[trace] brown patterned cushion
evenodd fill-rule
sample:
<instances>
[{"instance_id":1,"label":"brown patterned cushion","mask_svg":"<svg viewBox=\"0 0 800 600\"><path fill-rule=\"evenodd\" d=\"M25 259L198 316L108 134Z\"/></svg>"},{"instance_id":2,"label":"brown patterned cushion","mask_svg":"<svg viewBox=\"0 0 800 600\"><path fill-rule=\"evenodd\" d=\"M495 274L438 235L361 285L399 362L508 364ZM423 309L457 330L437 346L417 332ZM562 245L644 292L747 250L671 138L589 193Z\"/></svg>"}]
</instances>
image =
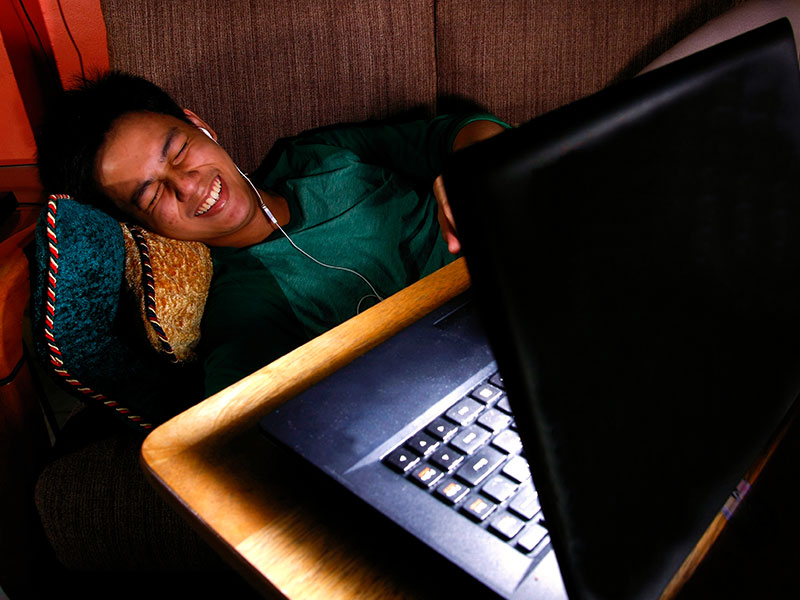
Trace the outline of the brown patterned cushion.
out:
<instances>
[{"instance_id":1,"label":"brown patterned cushion","mask_svg":"<svg viewBox=\"0 0 800 600\"><path fill-rule=\"evenodd\" d=\"M123 225L125 252L125 271L126 287L133 295L140 314L148 341L158 351L167 355L176 363L196 359L195 349L200 339L200 325L213 271L209 249L202 243L169 239L133 225Z\"/></svg>"}]
</instances>

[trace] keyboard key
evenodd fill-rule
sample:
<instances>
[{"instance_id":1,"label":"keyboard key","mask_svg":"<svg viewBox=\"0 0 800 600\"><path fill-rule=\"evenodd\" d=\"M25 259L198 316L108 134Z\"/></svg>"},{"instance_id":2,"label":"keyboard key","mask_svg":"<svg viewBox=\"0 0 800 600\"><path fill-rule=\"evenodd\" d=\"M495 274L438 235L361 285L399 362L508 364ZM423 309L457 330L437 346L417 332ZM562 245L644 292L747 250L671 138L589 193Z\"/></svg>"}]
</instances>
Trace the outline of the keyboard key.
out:
<instances>
[{"instance_id":1,"label":"keyboard key","mask_svg":"<svg viewBox=\"0 0 800 600\"><path fill-rule=\"evenodd\" d=\"M505 459L505 455L490 447L484 447L466 461L456 472L457 477L469 485L476 486L488 477Z\"/></svg>"},{"instance_id":2,"label":"keyboard key","mask_svg":"<svg viewBox=\"0 0 800 600\"><path fill-rule=\"evenodd\" d=\"M419 462L418 456L407 449L401 447L394 450L383 459L383 462L400 473L406 473Z\"/></svg>"},{"instance_id":3,"label":"keyboard key","mask_svg":"<svg viewBox=\"0 0 800 600\"><path fill-rule=\"evenodd\" d=\"M524 485L519 491L509 504L508 509L512 511L523 519L528 520L532 519L540 510L540 505L538 497L538 492L530 485Z\"/></svg>"},{"instance_id":4,"label":"keyboard key","mask_svg":"<svg viewBox=\"0 0 800 600\"><path fill-rule=\"evenodd\" d=\"M429 461L439 467L445 472L450 472L461 464L464 459L464 455L453 449L445 446L436 450L433 455L429 458Z\"/></svg>"},{"instance_id":5,"label":"keyboard key","mask_svg":"<svg viewBox=\"0 0 800 600\"><path fill-rule=\"evenodd\" d=\"M477 495L467 499L467 500L461 507L461 511L477 521L483 521L496 510L497 505Z\"/></svg>"},{"instance_id":6,"label":"keyboard key","mask_svg":"<svg viewBox=\"0 0 800 600\"><path fill-rule=\"evenodd\" d=\"M436 484L443 476L443 473L439 470L429 465L423 465L423 466L414 471L410 477L416 483L425 488L429 488Z\"/></svg>"},{"instance_id":7,"label":"keyboard key","mask_svg":"<svg viewBox=\"0 0 800 600\"><path fill-rule=\"evenodd\" d=\"M530 523L517 540L517 546L525 552L530 552L536 548L544 540L548 533L546 529L538 523Z\"/></svg>"},{"instance_id":8,"label":"keyboard key","mask_svg":"<svg viewBox=\"0 0 800 600\"><path fill-rule=\"evenodd\" d=\"M504 467L502 472L511 478L521 483L529 479L531 476L527 460L523 457L518 455L511 458Z\"/></svg>"},{"instance_id":9,"label":"keyboard key","mask_svg":"<svg viewBox=\"0 0 800 600\"><path fill-rule=\"evenodd\" d=\"M477 417L484 408L482 404L471 398L463 398L454 405L445 413L446 417L459 425L464 426L471 424Z\"/></svg>"},{"instance_id":10,"label":"keyboard key","mask_svg":"<svg viewBox=\"0 0 800 600\"><path fill-rule=\"evenodd\" d=\"M499 409L508 414L512 414L512 410L507 396L504 396L496 403L495 408Z\"/></svg>"},{"instance_id":11,"label":"keyboard key","mask_svg":"<svg viewBox=\"0 0 800 600\"><path fill-rule=\"evenodd\" d=\"M501 389L505 389L504 382L499 372L494 374L490 377L489 382L493 385Z\"/></svg>"},{"instance_id":12,"label":"keyboard key","mask_svg":"<svg viewBox=\"0 0 800 600\"><path fill-rule=\"evenodd\" d=\"M504 512L504 513L495 517L489 526L489 529L504 540L509 540L516 536L523 527L525 522L508 513Z\"/></svg>"},{"instance_id":13,"label":"keyboard key","mask_svg":"<svg viewBox=\"0 0 800 600\"><path fill-rule=\"evenodd\" d=\"M445 442L452 438L458 430L458 426L440 417L429 424L426 428L426 432L428 433L438 440Z\"/></svg>"},{"instance_id":14,"label":"keyboard key","mask_svg":"<svg viewBox=\"0 0 800 600\"><path fill-rule=\"evenodd\" d=\"M507 428L512 421L512 418L507 414L495 409L490 409L478 417L478 423L495 433Z\"/></svg>"},{"instance_id":15,"label":"keyboard key","mask_svg":"<svg viewBox=\"0 0 800 600\"><path fill-rule=\"evenodd\" d=\"M521 439L518 433L510 430L505 430L496 435L491 444L507 454L515 454L522 449Z\"/></svg>"},{"instance_id":16,"label":"keyboard key","mask_svg":"<svg viewBox=\"0 0 800 600\"><path fill-rule=\"evenodd\" d=\"M460 431L450 443L451 446L468 455L472 454L479 448L485 444L491 437L491 433L485 429L476 425L472 425Z\"/></svg>"},{"instance_id":17,"label":"keyboard key","mask_svg":"<svg viewBox=\"0 0 800 600\"><path fill-rule=\"evenodd\" d=\"M473 390L469 395L483 404L490 405L496 401L502 396L503 392L499 389L485 382Z\"/></svg>"},{"instance_id":18,"label":"keyboard key","mask_svg":"<svg viewBox=\"0 0 800 600\"><path fill-rule=\"evenodd\" d=\"M449 504L455 504L465 497L469 493L470 488L458 482L451 479L447 479L439 485L435 491L435 494L444 501Z\"/></svg>"},{"instance_id":19,"label":"keyboard key","mask_svg":"<svg viewBox=\"0 0 800 600\"><path fill-rule=\"evenodd\" d=\"M439 442L432 437L423 432L419 432L406 441L405 446L419 455L424 457L430 454L439 446Z\"/></svg>"},{"instance_id":20,"label":"keyboard key","mask_svg":"<svg viewBox=\"0 0 800 600\"><path fill-rule=\"evenodd\" d=\"M483 486L482 492L497 503L501 503L511 497L517 489L518 484L501 475L497 475L490 478Z\"/></svg>"}]
</instances>

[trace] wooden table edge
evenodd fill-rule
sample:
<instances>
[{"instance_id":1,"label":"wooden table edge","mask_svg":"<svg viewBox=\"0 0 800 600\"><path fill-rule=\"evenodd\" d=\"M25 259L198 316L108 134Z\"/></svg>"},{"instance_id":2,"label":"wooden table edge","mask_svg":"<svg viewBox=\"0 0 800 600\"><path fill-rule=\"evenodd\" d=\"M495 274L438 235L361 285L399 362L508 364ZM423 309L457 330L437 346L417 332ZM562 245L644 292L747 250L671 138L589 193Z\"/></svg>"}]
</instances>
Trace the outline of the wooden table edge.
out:
<instances>
[{"instance_id":1,"label":"wooden table edge","mask_svg":"<svg viewBox=\"0 0 800 600\"><path fill-rule=\"evenodd\" d=\"M202 491L194 490L193 481L205 461L216 452L224 452L226 442L253 427L261 416L372 348L469 287L469 278L464 260L459 259L342 324L178 415L155 429L145 439L140 452L140 463L149 481L176 511L184 517L213 548L262 593L273 594L280 589L240 552L241 539L221 532L208 521L202 507Z\"/></svg>"},{"instance_id":2,"label":"wooden table edge","mask_svg":"<svg viewBox=\"0 0 800 600\"><path fill-rule=\"evenodd\" d=\"M255 589L267 597L285 598L278 588L267 578L230 543L211 526L205 519L177 494L172 489L168 483L163 479L146 462L140 452L140 464L148 481L174 510L189 522L192 528L202 539Z\"/></svg>"},{"instance_id":3,"label":"wooden table edge","mask_svg":"<svg viewBox=\"0 0 800 600\"><path fill-rule=\"evenodd\" d=\"M443 303L469 288L469 278L463 257L395 294L382 302L312 340L225 389L181 413L155 429L146 437L141 451L144 464L157 476L160 472L160 465L193 448L231 435L253 425L260 416L379 344ZM162 480L169 488L169 481Z\"/></svg>"}]
</instances>

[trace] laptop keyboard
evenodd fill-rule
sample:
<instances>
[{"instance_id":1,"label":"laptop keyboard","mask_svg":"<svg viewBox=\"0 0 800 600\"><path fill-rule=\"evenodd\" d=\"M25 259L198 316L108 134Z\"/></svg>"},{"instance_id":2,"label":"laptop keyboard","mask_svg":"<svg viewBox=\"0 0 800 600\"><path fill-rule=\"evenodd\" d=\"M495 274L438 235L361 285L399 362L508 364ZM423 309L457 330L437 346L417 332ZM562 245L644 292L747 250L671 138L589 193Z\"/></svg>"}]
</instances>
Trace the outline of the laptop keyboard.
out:
<instances>
[{"instance_id":1,"label":"laptop keyboard","mask_svg":"<svg viewBox=\"0 0 800 600\"><path fill-rule=\"evenodd\" d=\"M501 377L495 373L385 456L383 463L477 524L483 527L525 554L536 555L548 546L549 537L542 518L538 498Z\"/></svg>"}]
</instances>

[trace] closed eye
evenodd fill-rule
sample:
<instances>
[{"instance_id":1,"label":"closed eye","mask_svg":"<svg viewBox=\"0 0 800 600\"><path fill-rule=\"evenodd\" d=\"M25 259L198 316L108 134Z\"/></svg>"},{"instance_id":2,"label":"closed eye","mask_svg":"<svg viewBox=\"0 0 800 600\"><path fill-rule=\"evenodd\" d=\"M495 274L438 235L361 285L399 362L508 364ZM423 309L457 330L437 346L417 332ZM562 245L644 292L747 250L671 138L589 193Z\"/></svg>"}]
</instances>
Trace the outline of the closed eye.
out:
<instances>
[{"instance_id":1,"label":"closed eye","mask_svg":"<svg viewBox=\"0 0 800 600\"><path fill-rule=\"evenodd\" d=\"M151 212L154 205L158 199L160 195L161 191L164 185L160 183L157 187L153 196L150 202L145 209L145 212Z\"/></svg>"},{"instance_id":2,"label":"closed eye","mask_svg":"<svg viewBox=\"0 0 800 600\"><path fill-rule=\"evenodd\" d=\"M188 143L188 139L186 140L185 140L181 147L173 159L173 164L178 164L183 157L185 149L186 149Z\"/></svg>"},{"instance_id":3,"label":"closed eye","mask_svg":"<svg viewBox=\"0 0 800 600\"><path fill-rule=\"evenodd\" d=\"M159 198L161 194L163 187L163 183L160 183L157 187L154 194L152 198L148 204L145 210L147 212L152 212L153 207ZM173 158L171 162L175 165L179 163L182 159L185 153L188 143L188 139L183 142L183 143L178 151Z\"/></svg>"}]
</instances>

